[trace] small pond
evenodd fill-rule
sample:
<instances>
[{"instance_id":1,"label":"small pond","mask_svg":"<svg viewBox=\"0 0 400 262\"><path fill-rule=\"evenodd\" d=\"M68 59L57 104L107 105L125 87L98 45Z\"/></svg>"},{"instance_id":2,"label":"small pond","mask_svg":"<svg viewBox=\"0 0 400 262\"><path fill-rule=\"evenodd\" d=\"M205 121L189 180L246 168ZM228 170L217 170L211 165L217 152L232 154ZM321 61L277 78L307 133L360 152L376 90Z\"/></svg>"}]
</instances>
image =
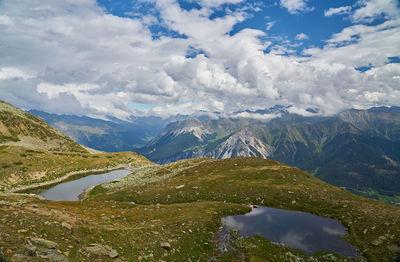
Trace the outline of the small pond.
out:
<instances>
[{"instance_id":1,"label":"small pond","mask_svg":"<svg viewBox=\"0 0 400 262\"><path fill-rule=\"evenodd\" d=\"M117 179L124 177L131 173L131 171L125 170L116 170L101 174L95 174L86 176L79 179L58 184L45 191L38 194L48 200L59 201L75 201L79 200L78 196L82 193L88 188L94 186Z\"/></svg>"},{"instance_id":2,"label":"small pond","mask_svg":"<svg viewBox=\"0 0 400 262\"><path fill-rule=\"evenodd\" d=\"M357 256L357 249L339 237L347 235L345 228L336 220L298 211L291 211L259 206L256 208L253 207L251 212L244 215L229 216L222 219L224 230L238 230L241 237L250 237L258 234L272 242L282 244L288 247L300 250L307 254L312 254L319 251L326 251L336 253L343 256Z\"/></svg>"}]
</instances>

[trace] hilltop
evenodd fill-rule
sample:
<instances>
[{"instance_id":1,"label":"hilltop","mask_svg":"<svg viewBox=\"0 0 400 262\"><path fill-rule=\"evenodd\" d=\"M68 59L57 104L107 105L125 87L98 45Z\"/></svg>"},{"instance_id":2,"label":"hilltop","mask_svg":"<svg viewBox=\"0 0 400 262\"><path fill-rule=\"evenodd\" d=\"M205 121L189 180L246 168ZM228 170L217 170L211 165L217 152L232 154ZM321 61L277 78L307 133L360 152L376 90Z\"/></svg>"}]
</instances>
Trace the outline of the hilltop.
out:
<instances>
[{"instance_id":1,"label":"hilltop","mask_svg":"<svg viewBox=\"0 0 400 262\"><path fill-rule=\"evenodd\" d=\"M59 152L71 152L88 153L86 149L50 126L38 117L28 113L5 102L0 100L0 145L23 146L21 147L37 150L45 150Z\"/></svg>"}]
</instances>

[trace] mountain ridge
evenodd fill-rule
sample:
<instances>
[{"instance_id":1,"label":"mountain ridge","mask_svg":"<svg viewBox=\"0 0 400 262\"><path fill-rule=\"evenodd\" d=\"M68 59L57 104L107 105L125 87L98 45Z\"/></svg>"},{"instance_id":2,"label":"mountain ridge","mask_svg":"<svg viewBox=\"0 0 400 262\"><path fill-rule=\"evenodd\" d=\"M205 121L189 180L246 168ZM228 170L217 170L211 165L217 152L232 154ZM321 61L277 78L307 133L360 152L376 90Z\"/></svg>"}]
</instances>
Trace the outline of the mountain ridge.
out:
<instances>
[{"instance_id":1,"label":"mountain ridge","mask_svg":"<svg viewBox=\"0 0 400 262\"><path fill-rule=\"evenodd\" d=\"M74 152L78 152L87 153L86 149L47 124L41 119L13 106L12 105L0 100L0 145L24 146L24 147L38 150L47 150L63 152L67 151Z\"/></svg>"},{"instance_id":2,"label":"mountain ridge","mask_svg":"<svg viewBox=\"0 0 400 262\"><path fill-rule=\"evenodd\" d=\"M332 184L338 186L345 187L354 192L371 197L381 197L377 194L391 197L400 196L400 169L397 164L400 160L399 142L400 136L400 111L396 108L372 108L368 110L348 110L334 116L326 117L319 116L309 117L287 114L269 121L259 121L252 119L229 119L209 120L197 123L203 130L207 130L207 134L201 142L190 132L185 132L184 122L170 124L169 134L180 134L175 136L163 137L163 133L138 152L158 163L166 163L187 158L210 157L221 159L227 157L222 153L224 148L230 152L229 157L247 156L237 153L240 145L230 144L230 148L226 148L226 141L234 140L236 134L250 132L262 150L248 150L248 156L255 155L264 158L271 158L292 166L296 166L315 175ZM178 130L170 130L174 126Z\"/></svg>"}]
</instances>

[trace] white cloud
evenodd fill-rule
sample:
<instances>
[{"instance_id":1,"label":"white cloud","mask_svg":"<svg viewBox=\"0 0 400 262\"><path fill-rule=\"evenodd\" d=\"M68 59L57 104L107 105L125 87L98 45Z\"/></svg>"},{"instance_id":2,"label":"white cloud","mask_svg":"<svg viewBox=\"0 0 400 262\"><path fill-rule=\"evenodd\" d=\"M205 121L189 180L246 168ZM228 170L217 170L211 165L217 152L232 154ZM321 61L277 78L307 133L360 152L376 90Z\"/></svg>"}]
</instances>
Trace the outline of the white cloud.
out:
<instances>
[{"instance_id":1,"label":"white cloud","mask_svg":"<svg viewBox=\"0 0 400 262\"><path fill-rule=\"evenodd\" d=\"M305 40L310 38L306 35L307 34L302 33L298 34L297 34L295 38L297 40Z\"/></svg>"},{"instance_id":2,"label":"white cloud","mask_svg":"<svg viewBox=\"0 0 400 262\"><path fill-rule=\"evenodd\" d=\"M200 1L195 1L201 5L201 6L210 8L211 7L217 7L224 4L237 4L242 2L245 0L198 0Z\"/></svg>"},{"instance_id":3,"label":"white cloud","mask_svg":"<svg viewBox=\"0 0 400 262\"><path fill-rule=\"evenodd\" d=\"M272 22L268 22L266 25L266 29L267 31L271 30L274 25L275 25L276 21L271 21Z\"/></svg>"},{"instance_id":4,"label":"white cloud","mask_svg":"<svg viewBox=\"0 0 400 262\"><path fill-rule=\"evenodd\" d=\"M391 19L400 17L400 11L399 4L398 0L359 0L358 3L361 7L356 10L352 16L353 21L358 22L372 22L373 20L382 16Z\"/></svg>"},{"instance_id":5,"label":"white cloud","mask_svg":"<svg viewBox=\"0 0 400 262\"><path fill-rule=\"evenodd\" d=\"M302 12L306 12L311 11L315 8L311 8L307 6L307 1L305 0L280 0L280 5L288 10L288 12L292 14L296 14Z\"/></svg>"},{"instance_id":6,"label":"white cloud","mask_svg":"<svg viewBox=\"0 0 400 262\"><path fill-rule=\"evenodd\" d=\"M31 77L33 77L28 73L23 71L17 68L3 67L5 68L0 68L0 81L3 80L18 78L27 79Z\"/></svg>"},{"instance_id":7,"label":"white cloud","mask_svg":"<svg viewBox=\"0 0 400 262\"><path fill-rule=\"evenodd\" d=\"M343 7L333 8L329 8L329 9L324 11L324 15L328 17L334 15L340 15L349 14L352 8L351 6L341 6Z\"/></svg>"},{"instance_id":8,"label":"white cloud","mask_svg":"<svg viewBox=\"0 0 400 262\"><path fill-rule=\"evenodd\" d=\"M234 114L230 117L237 118L250 118L262 120L270 120L282 116L279 114L262 114L246 112L240 112L242 113Z\"/></svg>"},{"instance_id":9,"label":"white cloud","mask_svg":"<svg viewBox=\"0 0 400 262\"><path fill-rule=\"evenodd\" d=\"M242 109L267 107L275 104L294 105L290 110L302 114L309 114L306 108L318 108L321 114L332 114L347 107L381 104L400 105L399 79L400 71L399 64L387 64L387 57L398 56L400 52L400 21L392 11L386 10L387 21L376 26L359 24L351 26L332 36L324 47L305 50L306 57L298 57L284 44L271 46L271 52L264 53L271 43L263 41L267 36L265 32L246 28L235 34L230 34L233 27L248 17L244 9L232 10L224 16L210 19L213 9L225 2L238 3L243 1L231 1L203 0L201 9L183 10L175 0L155 0L155 7L160 14L157 18L122 18L107 14L91 0L82 1L22 0L6 0L0 2L1 39L0 54L0 98L25 108L34 108L57 113L84 114L101 117L108 115L124 118L135 112L128 106L130 102L156 105L146 113L167 116L180 113L194 113L198 111L220 112L227 115ZM171 30L187 36L183 38L164 36L154 39L147 25L158 20ZM285 1L288 11L294 13L310 10L304 1ZM361 4L354 14L356 20L375 16L367 9L375 0ZM353 68L370 64L375 67L363 74ZM197 56L186 58L188 50L198 52ZM297 35L299 40L306 38L305 33Z\"/></svg>"}]
</instances>

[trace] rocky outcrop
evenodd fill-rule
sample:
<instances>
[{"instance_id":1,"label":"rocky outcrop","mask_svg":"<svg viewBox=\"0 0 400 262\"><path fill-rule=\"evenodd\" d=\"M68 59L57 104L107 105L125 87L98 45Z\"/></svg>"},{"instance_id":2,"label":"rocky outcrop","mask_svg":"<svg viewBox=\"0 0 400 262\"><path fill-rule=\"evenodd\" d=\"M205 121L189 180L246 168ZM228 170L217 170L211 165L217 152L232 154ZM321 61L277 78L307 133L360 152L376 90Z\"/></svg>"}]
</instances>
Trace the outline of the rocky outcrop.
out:
<instances>
[{"instance_id":1,"label":"rocky outcrop","mask_svg":"<svg viewBox=\"0 0 400 262\"><path fill-rule=\"evenodd\" d=\"M205 156L220 159L235 157L256 157L267 158L271 155L272 151L272 147L265 144L252 133L249 128L245 128L240 131L232 135L225 141L216 146L212 151L205 154Z\"/></svg>"}]
</instances>

